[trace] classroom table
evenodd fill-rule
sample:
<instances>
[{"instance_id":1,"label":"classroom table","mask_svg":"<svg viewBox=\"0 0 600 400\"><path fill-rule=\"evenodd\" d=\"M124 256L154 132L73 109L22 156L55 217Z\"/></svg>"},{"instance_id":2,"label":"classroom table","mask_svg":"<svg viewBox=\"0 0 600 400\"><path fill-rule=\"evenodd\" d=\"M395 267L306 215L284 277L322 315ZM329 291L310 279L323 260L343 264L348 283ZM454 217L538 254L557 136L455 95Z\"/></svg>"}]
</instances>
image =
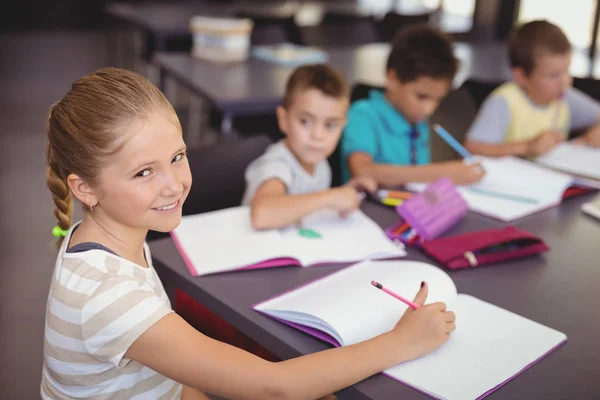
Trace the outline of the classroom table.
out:
<instances>
[{"instance_id":1,"label":"classroom table","mask_svg":"<svg viewBox=\"0 0 600 400\"><path fill-rule=\"evenodd\" d=\"M262 4L258 3L252 4L245 4L241 2L226 1L219 3L215 1L209 2L197 0L167 3L142 3L138 4L122 3L111 3L106 6L105 12L109 15L124 23L153 35L155 51L166 51L166 41L172 37L190 36L189 23L192 16L198 15L218 17L234 17L242 13L271 18L279 18L283 19L292 16L298 11L299 5L295 2L282 2Z\"/></svg>"},{"instance_id":2,"label":"classroom table","mask_svg":"<svg viewBox=\"0 0 600 400\"><path fill-rule=\"evenodd\" d=\"M220 132L227 138L232 138L232 118L239 116L274 112L276 106L281 103L287 80L295 67L285 66L267 62L251 57L247 61L229 64L220 64L197 59L186 53L177 53L157 52L153 58L153 63L158 67L160 74L161 90L169 79L173 79L188 90L212 103L224 113ZM385 74L390 45L385 43L377 43L353 47L325 48L328 55L328 63L342 72L349 84L360 83L381 87L385 85ZM500 82L507 80L510 75L503 45L490 43L485 45L478 44L456 43L455 54L462 62L453 86L458 87L469 77L473 76L487 81Z\"/></svg>"},{"instance_id":3,"label":"classroom table","mask_svg":"<svg viewBox=\"0 0 600 400\"><path fill-rule=\"evenodd\" d=\"M600 305L598 290L600 286L600 252L596 242L600 236L600 222L580 212L580 204L593 199L593 194L567 200L560 206L518 220L512 224L540 236L551 247L551 251L542 255L500 265L484 266L449 273L461 293L469 294L565 333L568 337L567 343L488 397L491 399L596 399L600 390L600 318L596 315ZM280 358L286 359L330 348L328 344L251 310L252 305L307 282L340 269L340 265L307 268L291 267L228 273L202 277L191 277L172 240L166 238L150 243L155 266L169 293L175 288L180 288ZM423 394L381 374L378 374L337 393L340 399L412 400L429 398ZM466 218L447 234L454 234L504 226L501 222L470 212ZM390 225L397 219L392 209L366 201L362 209L384 228ZM406 259L433 262L417 250L409 247Z\"/></svg>"}]
</instances>

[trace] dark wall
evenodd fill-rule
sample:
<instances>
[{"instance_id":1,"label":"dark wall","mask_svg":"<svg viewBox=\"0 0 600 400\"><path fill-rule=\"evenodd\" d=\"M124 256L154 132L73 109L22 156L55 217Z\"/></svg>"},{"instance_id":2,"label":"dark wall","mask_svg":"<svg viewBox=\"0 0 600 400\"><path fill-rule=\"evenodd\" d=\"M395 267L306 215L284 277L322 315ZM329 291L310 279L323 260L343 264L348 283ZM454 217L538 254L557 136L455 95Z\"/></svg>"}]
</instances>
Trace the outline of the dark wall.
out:
<instances>
[{"instance_id":1,"label":"dark wall","mask_svg":"<svg viewBox=\"0 0 600 400\"><path fill-rule=\"evenodd\" d=\"M9 0L3 2L3 10L0 14L0 32L40 30L96 28L107 25L108 19L102 10L108 0Z\"/></svg>"}]
</instances>

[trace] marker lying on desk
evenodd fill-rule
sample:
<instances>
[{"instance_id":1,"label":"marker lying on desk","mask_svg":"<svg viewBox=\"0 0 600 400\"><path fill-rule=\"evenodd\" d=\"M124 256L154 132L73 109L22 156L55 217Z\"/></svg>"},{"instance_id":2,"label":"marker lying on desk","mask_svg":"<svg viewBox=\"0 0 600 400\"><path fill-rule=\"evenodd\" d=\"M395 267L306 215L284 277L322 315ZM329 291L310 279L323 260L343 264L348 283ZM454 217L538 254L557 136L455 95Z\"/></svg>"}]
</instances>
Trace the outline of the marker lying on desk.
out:
<instances>
[{"instance_id":1,"label":"marker lying on desk","mask_svg":"<svg viewBox=\"0 0 600 400\"><path fill-rule=\"evenodd\" d=\"M378 190L377 192L377 196L381 198L389 198L393 199L406 200L410 199L413 195L413 193L404 191L390 190Z\"/></svg>"},{"instance_id":2,"label":"marker lying on desk","mask_svg":"<svg viewBox=\"0 0 600 400\"><path fill-rule=\"evenodd\" d=\"M418 309L419 305L397 294L386 288L381 284L376 281L371 281L371 284L375 287L403 302L409 306L414 309Z\"/></svg>"},{"instance_id":3,"label":"marker lying on desk","mask_svg":"<svg viewBox=\"0 0 600 400\"><path fill-rule=\"evenodd\" d=\"M438 124L434 124L433 128L438 135L451 147L458 153L462 156L467 164L470 164L476 161L474 156L463 146L446 130Z\"/></svg>"}]
</instances>

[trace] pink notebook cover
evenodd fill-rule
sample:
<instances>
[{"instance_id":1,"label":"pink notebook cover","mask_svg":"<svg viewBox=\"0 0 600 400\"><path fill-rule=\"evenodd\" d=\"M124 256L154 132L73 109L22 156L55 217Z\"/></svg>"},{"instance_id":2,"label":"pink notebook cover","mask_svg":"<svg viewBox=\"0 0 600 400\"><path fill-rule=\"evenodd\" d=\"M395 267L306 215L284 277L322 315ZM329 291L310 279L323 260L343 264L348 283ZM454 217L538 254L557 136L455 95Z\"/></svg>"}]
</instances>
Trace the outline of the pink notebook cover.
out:
<instances>
[{"instance_id":1,"label":"pink notebook cover","mask_svg":"<svg viewBox=\"0 0 600 400\"><path fill-rule=\"evenodd\" d=\"M325 275L273 296L265 300L251 306L252 309L268 317L312 336L336 347L341 347L340 343L334 338L328 334L317 329L281 319L265 313L255 308L263 303L284 295L325 278L331 274ZM476 398L478 400L485 398L527 370L564 344L568 341L566 339L526 366L518 372ZM386 376L434 399L441 399L414 386L384 372L381 373ZM338 271L331 273L333 274L340 271Z\"/></svg>"}]
</instances>

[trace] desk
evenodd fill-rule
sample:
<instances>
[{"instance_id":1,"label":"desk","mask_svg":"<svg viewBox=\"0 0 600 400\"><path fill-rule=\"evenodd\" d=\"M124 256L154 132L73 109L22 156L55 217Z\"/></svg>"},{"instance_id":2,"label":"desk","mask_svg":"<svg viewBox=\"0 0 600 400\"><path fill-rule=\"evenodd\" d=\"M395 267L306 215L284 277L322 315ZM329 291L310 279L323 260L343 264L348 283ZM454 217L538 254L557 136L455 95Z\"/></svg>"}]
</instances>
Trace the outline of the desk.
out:
<instances>
[{"instance_id":1,"label":"desk","mask_svg":"<svg viewBox=\"0 0 600 400\"><path fill-rule=\"evenodd\" d=\"M270 63L251 57L245 62L224 65L196 59L186 53L175 53L157 52L153 58L153 63L159 68L160 74L161 90L170 77L193 93L206 99L220 109L224 115L221 127L222 134L229 138L232 134L232 117L274 112L275 107L281 103L288 77L295 68ZM390 45L382 43L346 48L335 48L327 49L328 63L342 72L350 86L358 82L376 86L385 86L385 74ZM503 45L495 44L476 44L457 43L455 47L456 55L461 61L461 67L454 83L455 88L459 86L470 76L474 75L489 81L501 82L509 78L510 74Z\"/></svg>"},{"instance_id":2,"label":"desk","mask_svg":"<svg viewBox=\"0 0 600 400\"><path fill-rule=\"evenodd\" d=\"M489 266L450 273L460 293L467 293L563 332L568 336L568 342L532 368L491 395L489 399L593 399L600 393L600 321L597 311L600 307L600 266L597 242L600 237L600 223L580 213L579 206L594 197L590 195L568 200L559 208L554 208L525 218L514 224L544 238L553 250L541 256L509 263L503 266ZM191 277L171 239L167 238L150 243L155 267L166 285L180 288L279 357L285 359L327 349L328 345L312 337L257 313L249 307L254 304L311 280L340 269L340 266L304 268L294 267L240 272L195 278ZM340 399L415 400L429 398L405 385L379 374L337 393ZM500 222L470 213L450 234L503 226ZM393 210L367 202L363 210L384 228L396 220ZM409 248L407 259L432 262L418 251Z\"/></svg>"},{"instance_id":3,"label":"desk","mask_svg":"<svg viewBox=\"0 0 600 400\"><path fill-rule=\"evenodd\" d=\"M160 3L141 4L111 3L105 8L105 12L115 18L138 29L144 30L154 36L156 51L166 51L166 40L171 37L191 36L189 25L191 17L198 15L220 17L234 17L243 13L249 15L257 15L270 18L284 18L292 16L298 11L299 5L294 2L279 2L271 4L257 4L245 5L241 2L236 2L219 5L215 2L205 3L201 1L194 1L190 2Z\"/></svg>"}]
</instances>

